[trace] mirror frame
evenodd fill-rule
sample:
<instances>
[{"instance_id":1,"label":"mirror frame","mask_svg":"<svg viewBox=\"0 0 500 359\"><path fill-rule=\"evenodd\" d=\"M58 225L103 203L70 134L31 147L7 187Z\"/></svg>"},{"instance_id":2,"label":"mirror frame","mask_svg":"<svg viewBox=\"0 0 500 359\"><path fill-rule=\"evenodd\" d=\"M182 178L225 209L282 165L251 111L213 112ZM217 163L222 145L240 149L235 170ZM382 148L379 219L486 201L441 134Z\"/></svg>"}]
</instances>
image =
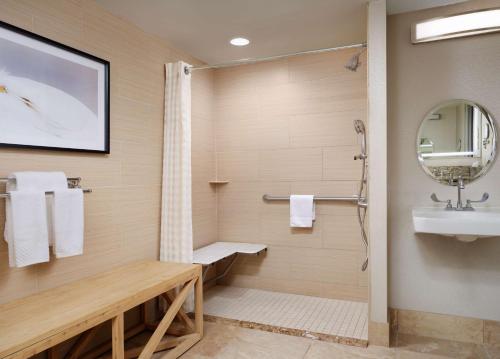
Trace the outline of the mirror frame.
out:
<instances>
[{"instance_id":1,"label":"mirror frame","mask_svg":"<svg viewBox=\"0 0 500 359\"><path fill-rule=\"evenodd\" d=\"M424 160L420 154L419 149L420 141L420 134L422 126L428 117L441 108L454 103L464 103L468 105L476 107L485 115L486 115L489 121L492 125L489 130L493 132L493 137L494 137L492 145L493 157L490 163L486 166L472 179L463 183L468 184L478 180L486 174L491 168L495 162L497 157L497 124L493 115L487 108L473 101L462 99L454 99L445 101L439 103L426 113L417 130L416 141L415 140L416 147L417 161L420 167L426 175L436 182L448 186L456 186L456 183L450 184L437 179L424 163Z\"/></svg>"}]
</instances>

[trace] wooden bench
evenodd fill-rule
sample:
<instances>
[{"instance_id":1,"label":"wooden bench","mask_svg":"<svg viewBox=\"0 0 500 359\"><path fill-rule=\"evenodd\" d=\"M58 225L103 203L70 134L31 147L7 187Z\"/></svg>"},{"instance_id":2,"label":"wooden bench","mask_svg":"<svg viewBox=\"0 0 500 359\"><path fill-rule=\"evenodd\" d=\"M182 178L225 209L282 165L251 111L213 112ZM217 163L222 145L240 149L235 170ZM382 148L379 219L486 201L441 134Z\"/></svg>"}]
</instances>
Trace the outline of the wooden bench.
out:
<instances>
[{"instance_id":1,"label":"wooden bench","mask_svg":"<svg viewBox=\"0 0 500 359\"><path fill-rule=\"evenodd\" d=\"M141 359L150 358L155 351L170 349L163 358L177 358L203 337L203 309L201 269L200 265L149 261L143 261L122 266L110 271L4 304L0 305L0 358L27 358L50 348L70 338L80 335L76 342L65 357L80 358L83 350L94 334L96 327L110 319L112 323L112 358L117 359L137 356ZM164 316L155 327L152 335L144 347L125 352L124 343L126 337L136 335L145 329L145 323L133 328L129 334L124 332L124 312L158 296L163 296L170 304ZM184 322L191 330L186 334L176 338L168 338L164 335L176 317ZM194 321L180 308L193 287L195 290L195 316ZM168 291L181 286L177 296Z\"/></svg>"},{"instance_id":2,"label":"wooden bench","mask_svg":"<svg viewBox=\"0 0 500 359\"><path fill-rule=\"evenodd\" d=\"M216 281L222 278L227 274L239 255L241 254L254 255L258 255L267 250L267 246L263 244L244 243L234 242L216 242L206 246L195 250L193 254L193 263L200 264L204 267L203 272L203 279L204 279L209 268L222 260L232 257L231 261L226 266L223 272L219 275L206 281L206 283Z\"/></svg>"}]
</instances>

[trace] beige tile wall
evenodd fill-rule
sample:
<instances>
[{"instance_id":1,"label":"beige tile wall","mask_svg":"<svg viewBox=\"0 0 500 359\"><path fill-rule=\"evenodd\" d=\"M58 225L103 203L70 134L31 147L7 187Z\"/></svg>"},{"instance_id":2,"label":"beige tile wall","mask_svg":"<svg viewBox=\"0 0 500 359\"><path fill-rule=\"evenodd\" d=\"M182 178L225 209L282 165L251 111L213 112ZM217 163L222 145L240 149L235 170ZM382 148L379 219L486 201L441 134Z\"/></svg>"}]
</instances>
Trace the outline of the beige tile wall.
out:
<instances>
[{"instance_id":1,"label":"beige tile wall","mask_svg":"<svg viewBox=\"0 0 500 359\"><path fill-rule=\"evenodd\" d=\"M353 74L342 67L354 51L344 51L216 71L198 71L193 74L193 222L196 248L217 240L263 242L271 247L266 258L248 258L239 264L232 279L235 284L329 297L367 300L367 277L359 271L362 255L354 208L350 205L326 203L317 206L318 219L313 229L289 229L288 224L288 205L284 203L262 203L262 194L311 193L329 195L354 194L360 168L350 160L359 147L351 124L354 119L366 119L366 67ZM8 269L6 244L0 240L0 303L101 271L121 263L144 258L156 258L158 253L161 181L164 63L177 60L196 61L157 38L146 34L129 23L114 17L90 0L5 0L0 3L0 20L7 22L109 60L111 64L111 138L112 152L110 156L43 151L0 149L0 176L19 170L63 170L70 176L82 176L85 185L95 190L86 197L86 238L85 255L21 269ZM216 190L207 184L214 177L231 179L231 183ZM0 228L3 224L3 206L0 205Z\"/></svg>"},{"instance_id":2,"label":"beige tile wall","mask_svg":"<svg viewBox=\"0 0 500 359\"><path fill-rule=\"evenodd\" d=\"M1 0L0 5L0 20L109 60L111 64L111 155L105 155L10 149L0 148L0 177L13 171L30 170L64 170L68 176L81 176L86 187L92 188L94 192L86 196L85 219L86 223L85 252L83 256L54 260L49 263L21 269L8 269L6 242L0 239L0 303L96 273L125 262L158 257L162 158L164 86L164 63L182 59L192 62L196 60L176 50L158 38L146 34L131 24L113 16L90 0ZM195 247L216 240L215 192L207 183L215 174L215 163L212 116L213 75L209 70L193 74L193 200ZM0 202L0 233L3 233L4 207Z\"/></svg>"},{"instance_id":3,"label":"beige tile wall","mask_svg":"<svg viewBox=\"0 0 500 359\"><path fill-rule=\"evenodd\" d=\"M353 162L353 155L360 150L353 126L353 119L366 120L366 56L361 57L363 64L355 74L344 69L344 65L356 50L346 50L339 52L297 57L284 60L217 70L215 74L215 100L214 107L217 171L218 179L227 179L231 183L219 187L217 195L218 240L267 243L269 250L265 257L244 257L233 270L230 282L237 285L318 296L367 301L367 276L359 270L363 255L354 205L321 202L317 207L317 219L312 229L290 229L289 224L289 206L287 202L263 203L262 194L286 195L290 194L343 195L355 194L360 174L360 163Z\"/></svg>"},{"instance_id":4,"label":"beige tile wall","mask_svg":"<svg viewBox=\"0 0 500 359\"><path fill-rule=\"evenodd\" d=\"M212 112L214 83L213 71L194 71L192 85L192 173L193 179L192 183L193 228L194 249L217 241L217 219L216 196L216 189L209 185L209 181L213 180L216 176L214 124Z\"/></svg>"}]
</instances>

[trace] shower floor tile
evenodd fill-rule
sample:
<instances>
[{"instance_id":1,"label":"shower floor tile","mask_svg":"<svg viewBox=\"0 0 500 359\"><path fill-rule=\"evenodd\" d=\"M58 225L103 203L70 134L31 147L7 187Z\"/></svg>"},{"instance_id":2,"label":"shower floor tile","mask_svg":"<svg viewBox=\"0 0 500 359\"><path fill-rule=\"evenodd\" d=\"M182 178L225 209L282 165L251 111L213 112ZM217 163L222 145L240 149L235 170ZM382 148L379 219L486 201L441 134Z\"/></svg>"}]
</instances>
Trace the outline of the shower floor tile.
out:
<instances>
[{"instance_id":1,"label":"shower floor tile","mask_svg":"<svg viewBox=\"0 0 500 359\"><path fill-rule=\"evenodd\" d=\"M241 326L299 336L314 337L323 340L358 346L366 346L368 342L368 303L323 298L253 289L228 286L217 286L205 292L204 309L206 320L218 322L235 323Z\"/></svg>"}]
</instances>

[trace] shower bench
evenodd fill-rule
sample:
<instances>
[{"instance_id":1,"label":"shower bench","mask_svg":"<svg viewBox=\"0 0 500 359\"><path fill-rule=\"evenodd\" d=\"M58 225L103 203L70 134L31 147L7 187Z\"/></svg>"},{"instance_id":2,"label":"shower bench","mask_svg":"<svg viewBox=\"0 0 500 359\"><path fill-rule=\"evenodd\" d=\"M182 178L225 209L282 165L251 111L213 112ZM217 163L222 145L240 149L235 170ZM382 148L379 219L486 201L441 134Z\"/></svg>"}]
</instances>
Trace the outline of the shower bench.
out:
<instances>
[{"instance_id":1,"label":"shower bench","mask_svg":"<svg viewBox=\"0 0 500 359\"><path fill-rule=\"evenodd\" d=\"M260 255L260 253L267 251L267 246L263 244L244 243L232 242L216 242L206 246L195 250L193 254L193 263L203 265L203 280L207 283L214 282L226 276L239 255L241 254L248 255ZM224 260L231 257L231 261L226 266L223 273L207 280L205 278L209 268L217 264L217 262Z\"/></svg>"},{"instance_id":2,"label":"shower bench","mask_svg":"<svg viewBox=\"0 0 500 359\"><path fill-rule=\"evenodd\" d=\"M142 261L125 265L103 273L0 305L0 358L27 358L49 349L49 358L55 358L58 353L54 346L75 336L79 336L65 357L71 359L97 357L112 349L112 359L139 357L141 359L151 358L155 351L170 349L162 358L177 358L203 337L203 301L201 271L200 265L150 261ZM170 305L163 317L157 324L146 324L144 302L162 295ZM111 343L107 343L84 353L85 348L95 334L97 326L111 319L112 335ZM124 312L137 306L142 306L142 323L126 331L124 329ZM137 347L125 351L124 344L125 340L146 330L155 330L144 347ZM181 307L192 288L195 288L195 319L191 319ZM181 324L185 331L176 337L166 337L167 329L170 334L171 324ZM181 286L177 297L168 291ZM172 323L176 316L179 322Z\"/></svg>"}]
</instances>

